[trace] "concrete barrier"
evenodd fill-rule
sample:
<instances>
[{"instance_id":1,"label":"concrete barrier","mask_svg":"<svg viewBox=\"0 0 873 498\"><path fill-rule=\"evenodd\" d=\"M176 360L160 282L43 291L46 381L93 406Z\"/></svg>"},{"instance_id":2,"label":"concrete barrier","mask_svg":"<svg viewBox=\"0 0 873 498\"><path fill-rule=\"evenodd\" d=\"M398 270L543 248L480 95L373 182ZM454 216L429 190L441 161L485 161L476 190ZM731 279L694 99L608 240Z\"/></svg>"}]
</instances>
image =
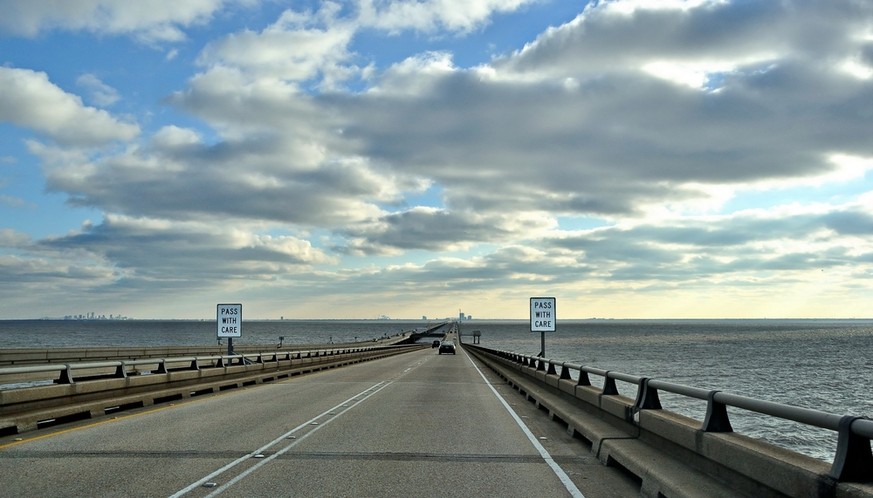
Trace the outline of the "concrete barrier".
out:
<instances>
[{"instance_id":1,"label":"concrete barrier","mask_svg":"<svg viewBox=\"0 0 873 498\"><path fill-rule=\"evenodd\" d=\"M848 419L834 415L657 381L640 377L464 344L465 348L557 421L565 425L569 433L585 442L602 463L622 469L640 483L642 496L663 497L686 496L823 497L873 497L873 460L870 456L871 421L852 417ZM840 439L837 457L832 464L727 430L730 426L723 403L836 430ZM661 408L657 395L659 389L709 400L707 420L701 422ZM636 400L617 393L615 380L638 385ZM591 385L589 375L602 376L603 386L598 388ZM578 379L573 379L569 373L572 368L579 372Z\"/></svg>"},{"instance_id":2,"label":"concrete barrier","mask_svg":"<svg viewBox=\"0 0 873 498\"><path fill-rule=\"evenodd\" d=\"M227 346L219 345L204 346L129 347L50 348L20 348L0 349L0 367L39 365L55 363L70 363L105 360L109 361L190 356L221 355L226 354ZM374 339L370 341L362 342L319 344L288 344L274 347L262 344L234 344L234 354L247 354L268 353L272 348L276 351L288 352L318 349L344 348L348 349L378 347L407 342L410 334Z\"/></svg>"},{"instance_id":3,"label":"concrete barrier","mask_svg":"<svg viewBox=\"0 0 873 498\"><path fill-rule=\"evenodd\" d=\"M52 425L100 416L122 410L136 408L215 392L284 379L293 376L390 356L420 349L422 345L316 350L232 356L185 357L109 362L98 362L0 368L0 377L15 378L16 374L54 376L52 385L0 390L0 435L12 435ZM147 374L136 372L135 366L152 365L157 369Z\"/></svg>"}]
</instances>

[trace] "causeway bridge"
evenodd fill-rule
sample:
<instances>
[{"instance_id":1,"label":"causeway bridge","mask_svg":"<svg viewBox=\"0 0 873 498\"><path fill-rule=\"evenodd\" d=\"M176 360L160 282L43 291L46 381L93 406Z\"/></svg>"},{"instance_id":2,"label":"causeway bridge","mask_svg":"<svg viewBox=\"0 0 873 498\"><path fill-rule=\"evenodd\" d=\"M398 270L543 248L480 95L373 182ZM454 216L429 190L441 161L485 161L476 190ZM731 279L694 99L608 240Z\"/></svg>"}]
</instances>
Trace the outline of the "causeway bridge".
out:
<instances>
[{"instance_id":1,"label":"causeway bridge","mask_svg":"<svg viewBox=\"0 0 873 498\"><path fill-rule=\"evenodd\" d=\"M84 496L202 497L211 496L424 496L747 497L873 497L872 421L859 417L841 416L631 375L460 343L451 323L420 335L441 334L459 343L457 355L444 355L404 334L375 343L336 345L224 355L218 353L114 358L108 354L82 361L28 361L0 366L0 475L0 489L5 497ZM827 463L733 432L729 413L744 410L833 430L837 448L835 460ZM658 395L665 392L697 399L707 407L705 420L696 420L671 412ZM637 386L635 398L618 395L617 381Z\"/></svg>"}]
</instances>

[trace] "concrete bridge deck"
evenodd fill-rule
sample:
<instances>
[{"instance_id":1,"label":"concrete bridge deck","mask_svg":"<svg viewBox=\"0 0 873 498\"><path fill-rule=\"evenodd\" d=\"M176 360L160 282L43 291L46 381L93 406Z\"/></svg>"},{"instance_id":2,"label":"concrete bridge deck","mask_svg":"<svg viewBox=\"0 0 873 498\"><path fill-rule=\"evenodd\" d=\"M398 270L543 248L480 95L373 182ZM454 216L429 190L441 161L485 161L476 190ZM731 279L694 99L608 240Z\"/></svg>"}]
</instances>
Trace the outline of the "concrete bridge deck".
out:
<instances>
[{"instance_id":1,"label":"concrete bridge deck","mask_svg":"<svg viewBox=\"0 0 873 498\"><path fill-rule=\"evenodd\" d=\"M602 466L589 451L461 349L454 355L438 355L436 349L420 349L414 352L271 383L142 409L47 430L35 431L0 439L0 488L6 496L345 496L635 496L640 485L619 470Z\"/></svg>"},{"instance_id":2,"label":"concrete bridge deck","mask_svg":"<svg viewBox=\"0 0 873 498\"><path fill-rule=\"evenodd\" d=\"M19 420L0 433L0 487L7 496L560 496L614 497L779 496L854 498L873 496L869 422L864 418L840 425L840 440L848 443L844 461L828 464L725 431L728 415L715 409L703 424L660 409L658 389L709 399L714 408L726 404L796 416L798 411L758 401L580 366L476 348L458 348L458 355L442 355L427 346L387 346L359 349L277 354L195 359L188 368L127 377L128 370L143 367L120 361L66 366L59 385L0 392L0 417L14 416L23 407L37 407L39 413L77 413L84 419L52 427ZM640 384L637 401L613 393L615 380ZM826 426L831 417L818 412L800 414ZM56 370L58 366L1 368L9 375L18 370ZM164 383L161 402L143 384ZM604 376L601 389L588 385L587 374ZM102 368L111 372L79 379L79 373ZM125 411L106 414L125 395ZM567 374L578 369L577 380Z\"/></svg>"}]
</instances>

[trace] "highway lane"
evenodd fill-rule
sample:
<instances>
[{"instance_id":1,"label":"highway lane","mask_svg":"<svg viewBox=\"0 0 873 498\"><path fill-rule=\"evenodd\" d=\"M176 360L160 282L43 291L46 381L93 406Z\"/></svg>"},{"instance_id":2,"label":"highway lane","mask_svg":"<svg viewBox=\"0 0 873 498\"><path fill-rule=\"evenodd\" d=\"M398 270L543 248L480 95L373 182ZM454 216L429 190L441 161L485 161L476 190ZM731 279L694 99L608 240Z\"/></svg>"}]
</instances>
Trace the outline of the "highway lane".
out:
<instances>
[{"instance_id":1,"label":"highway lane","mask_svg":"<svg viewBox=\"0 0 873 498\"><path fill-rule=\"evenodd\" d=\"M50 432L37 431L22 441L0 440L0 488L9 496L519 496L626 496L639 494L639 485L596 461L583 446L489 372L478 367L460 348L457 355L437 355L436 350L427 350L176 403Z\"/></svg>"}]
</instances>

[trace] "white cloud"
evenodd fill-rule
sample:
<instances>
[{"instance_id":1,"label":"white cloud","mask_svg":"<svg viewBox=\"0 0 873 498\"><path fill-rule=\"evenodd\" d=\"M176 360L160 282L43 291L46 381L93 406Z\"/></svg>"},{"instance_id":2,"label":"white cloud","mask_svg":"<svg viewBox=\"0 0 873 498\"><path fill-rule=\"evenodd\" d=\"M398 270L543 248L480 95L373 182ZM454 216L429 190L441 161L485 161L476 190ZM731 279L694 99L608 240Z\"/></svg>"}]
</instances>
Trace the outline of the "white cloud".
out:
<instances>
[{"instance_id":1,"label":"white cloud","mask_svg":"<svg viewBox=\"0 0 873 498\"><path fill-rule=\"evenodd\" d=\"M361 0L359 4L361 24L392 32L411 30L433 33L444 30L455 32L468 32L478 28L487 23L491 17L498 13L515 11L523 6L537 0L431 0L415 1L393 0Z\"/></svg>"},{"instance_id":2,"label":"white cloud","mask_svg":"<svg viewBox=\"0 0 873 498\"><path fill-rule=\"evenodd\" d=\"M3 205L15 208L29 207L33 207L32 204L21 198L16 196L8 195L4 194L0 194L0 205Z\"/></svg>"},{"instance_id":3,"label":"white cloud","mask_svg":"<svg viewBox=\"0 0 873 498\"><path fill-rule=\"evenodd\" d=\"M103 107L109 106L120 100L120 96L116 90L103 82L95 75L86 73L77 78L77 84L87 90L90 94L90 99L97 105Z\"/></svg>"},{"instance_id":4,"label":"white cloud","mask_svg":"<svg viewBox=\"0 0 873 498\"><path fill-rule=\"evenodd\" d=\"M268 78L298 82L302 82L319 77L324 78L329 86L332 79L345 79L346 73L354 70L346 66L351 56L346 50L354 32L349 26L332 23L329 28L302 25L289 21L290 13L286 13L280 20L259 33L247 31L230 35L207 46L199 58L200 63L210 66L217 65L238 68L251 79Z\"/></svg>"},{"instance_id":5,"label":"white cloud","mask_svg":"<svg viewBox=\"0 0 873 498\"><path fill-rule=\"evenodd\" d=\"M190 129L185 129L174 125L170 125L161 128L152 136L151 141L154 146L158 149L175 149L201 145L202 140L200 135L197 131Z\"/></svg>"},{"instance_id":6,"label":"white cloud","mask_svg":"<svg viewBox=\"0 0 873 498\"><path fill-rule=\"evenodd\" d=\"M428 52L413 56L393 65L383 72L377 84L369 89L368 93L381 93L396 97L401 95L416 96L423 96L434 90L433 85L440 83L442 77L450 76L460 69L454 65L451 54L447 52Z\"/></svg>"},{"instance_id":7,"label":"white cloud","mask_svg":"<svg viewBox=\"0 0 873 498\"><path fill-rule=\"evenodd\" d=\"M112 0L43 0L35 2L28 0L3 0L1 5L4 14L0 18L0 31L17 35L33 37L46 30L59 29L114 34L132 34L145 41L179 41L185 38L182 28L208 21L216 11L231 3L252 3L248 2L231 2L224 0L187 0L183 2L171 0L138 0L134 2L120 2Z\"/></svg>"},{"instance_id":8,"label":"white cloud","mask_svg":"<svg viewBox=\"0 0 873 498\"><path fill-rule=\"evenodd\" d=\"M68 93L52 83L45 73L6 67L0 67L0 85L4 90L0 94L0 121L6 121L35 130L46 135L61 144L86 146L102 144L114 140L129 140L139 135L138 125L122 122L105 111L85 106L78 96Z\"/></svg>"},{"instance_id":9,"label":"white cloud","mask_svg":"<svg viewBox=\"0 0 873 498\"><path fill-rule=\"evenodd\" d=\"M32 243L31 239L27 234L7 228L2 228L0 231L0 247L5 248L19 248L24 247Z\"/></svg>"}]
</instances>

